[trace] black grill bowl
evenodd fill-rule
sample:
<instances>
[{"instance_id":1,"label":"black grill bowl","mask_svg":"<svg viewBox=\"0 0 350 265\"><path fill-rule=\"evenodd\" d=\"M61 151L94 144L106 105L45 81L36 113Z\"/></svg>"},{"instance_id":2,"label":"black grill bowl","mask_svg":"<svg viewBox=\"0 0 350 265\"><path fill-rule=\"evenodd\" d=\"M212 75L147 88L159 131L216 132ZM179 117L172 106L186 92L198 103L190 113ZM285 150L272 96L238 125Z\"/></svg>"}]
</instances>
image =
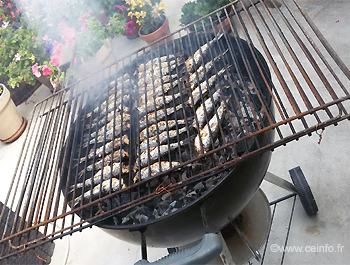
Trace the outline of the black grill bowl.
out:
<instances>
[{"instance_id":1,"label":"black grill bowl","mask_svg":"<svg viewBox=\"0 0 350 265\"><path fill-rule=\"evenodd\" d=\"M251 157L247 160L239 160L214 187L199 198L186 206L164 217L136 225L111 225L111 222L101 221L96 225L113 236L132 243L140 244L140 232L144 233L148 245L156 247L174 247L184 245L200 239L207 232L217 232L228 223L229 219L237 216L253 197L263 179L268 167L272 153L268 151ZM244 49L245 61L234 37L227 34L228 39L222 41L221 51L225 50L230 46L237 57L240 73L245 77L249 76L244 63L249 63L255 80L266 101L267 106L271 105L271 96L268 91L252 54L246 41L239 38L239 46ZM155 54L162 56L169 54L182 53L185 59L207 41L214 38L213 34L190 34L167 44L163 44L157 47L154 54L146 53L146 57L154 58ZM274 131L270 130L250 139L245 140L250 152L258 149L257 142L260 147L269 145L274 138ZM262 55L254 47L254 53L257 58L267 80L271 80L269 69ZM64 163L64 168L61 180L63 193L65 190L66 176L68 172L67 166L72 158L68 155ZM74 139L67 139L68 154L73 154L71 146ZM81 127L74 121L70 130ZM234 73L239 73L233 66L229 70ZM264 116L264 127L268 120ZM131 63L129 67L134 68L136 66ZM213 49L219 49L215 45Z\"/></svg>"}]
</instances>

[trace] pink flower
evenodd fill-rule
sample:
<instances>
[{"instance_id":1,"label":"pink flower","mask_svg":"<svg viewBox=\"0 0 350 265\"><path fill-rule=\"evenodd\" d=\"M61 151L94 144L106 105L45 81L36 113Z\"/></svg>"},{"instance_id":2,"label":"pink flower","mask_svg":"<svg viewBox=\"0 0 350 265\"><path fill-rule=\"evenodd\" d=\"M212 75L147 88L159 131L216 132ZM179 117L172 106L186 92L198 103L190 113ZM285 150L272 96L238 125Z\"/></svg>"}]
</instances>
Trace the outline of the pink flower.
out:
<instances>
[{"instance_id":1,"label":"pink flower","mask_svg":"<svg viewBox=\"0 0 350 265\"><path fill-rule=\"evenodd\" d=\"M66 44L66 45L72 42L74 42L75 30L74 28L70 28L66 27L68 28L64 31L66 32L63 32L63 37L65 38Z\"/></svg>"},{"instance_id":2,"label":"pink flower","mask_svg":"<svg viewBox=\"0 0 350 265\"><path fill-rule=\"evenodd\" d=\"M124 10L124 11L128 9L123 5L119 6L121 5L115 5L113 6L119 9Z\"/></svg>"},{"instance_id":3,"label":"pink flower","mask_svg":"<svg viewBox=\"0 0 350 265\"><path fill-rule=\"evenodd\" d=\"M47 43L48 39L48 35L46 35L43 37L43 41L44 39Z\"/></svg>"},{"instance_id":4,"label":"pink flower","mask_svg":"<svg viewBox=\"0 0 350 265\"><path fill-rule=\"evenodd\" d=\"M57 43L57 41L54 41L53 43L53 47L52 56L50 62L53 66L57 66L59 65L63 50L64 46L63 44Z\"/></svg>"},{"instance_id":5,"label":"pink flower","mask_svg":"<svg viewBox=\"0 0 350 265\"><path fill-rule=\"evenodd\" d=\"M52 69L46 65L44 65L42 69L43 73L44 76L51 75L52 75Z\"/></svg>"},{"instance_id":6,"label":"pink flower","mask_svg":"<svg viewBox=\"0 0 350 265\"><path fill-rule=\"evenodd\" d=\"M22 56L18 53L14 55L16 56L15 57L17 61L19 61L21 57Z\"/></svg>"},{"instance_id":7,"label":"pink flower","mask_svg":"<svg viewBox=\"0 0 350 265\"><path fill-rule=\"evenodd\" d=\"M133 23L134 22L130 21L125 24L126 28L126 34L131 35L133 34L133 30L137 29L136 28L133 24Z\"/></svg>"},{"instance_id":8,"label":"pink flower","mask_svg":"<svg viewBox=\"0 0 350 265\"><path fill-rule=\"evenodd\" d=\"M35 64L31 66L33 75L35 75L38 79L41 75L41 74L38 68L38 63L35 63Z\"/></svg>"},{"instance_id":9,"label":"pink flower","mask_svg":"<svg viewBox=\"0 0 350 265\"><path fill-rule=\"evenodd\" d=\"M50 60L50 64L52 64L54 66L58 66L60 62L60 57L58 56L52 56Z\"/></svg>"},{"instance_id":10,"label":"pink flower","mask_svg":"<svg viewBox=\"0 0 350 265\"><path fill-rule=\"evenodd\" d=\"M82 24L81 29L83 31L88 29L87 24L86 26L87 22L87 19L90 15L88 13L84 13L81 17L78 18L78 21Z\"/></svg>"},{"instance_id":11,"label":"pink flower","mask_svg":"<svg viewBox=\"0 0 350 265\"><path fill-rule=\"evenodd\" d=\"M58 26L59 29L63 30L67 27L69 26L65 23L59 23Z\"/></svg>"},{"instance_id":12,"label":"pink flower","mask_svg":"<svg viewBox=\"0 0 350 265\"><path fill-rule=\"evenodd\" d=\"M62 30L62 34L64 39L65 39L66 45L72 42L74 42L75 30L74 28L69 28L67 24L65 23L59 23L58 26L58 28Z\"/></svg>"}]
</instances>

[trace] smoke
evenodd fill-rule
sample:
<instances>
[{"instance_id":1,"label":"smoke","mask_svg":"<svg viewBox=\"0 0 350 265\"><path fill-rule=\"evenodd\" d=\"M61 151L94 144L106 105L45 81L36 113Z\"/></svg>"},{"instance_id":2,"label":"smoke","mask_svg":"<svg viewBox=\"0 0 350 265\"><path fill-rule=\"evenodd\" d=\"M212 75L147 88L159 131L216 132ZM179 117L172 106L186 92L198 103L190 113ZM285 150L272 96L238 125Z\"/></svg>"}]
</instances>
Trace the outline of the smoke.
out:
<instances>
[{"instance_id":1,"label":"smoke","mask_svg":"<svg viewBox=\"0 0 350 265\"><path fill-rule=\"evenodd\" d=\"M97 16L103 13L103 9L101 6L101 0L55 0L51 1L45 0L14 0L29 28L35 29L37 33L37 37L38 41L46 41L47 45L46 52L52 52L55 48L55 44L60 44L67 45L74 40L76 44L76 49L81 51L80 55L82 58L88 56L86 47L89 47L88 41L97 41L93 33L89 31L85 24L88 17Z\"/></svg>"}]
</instances>

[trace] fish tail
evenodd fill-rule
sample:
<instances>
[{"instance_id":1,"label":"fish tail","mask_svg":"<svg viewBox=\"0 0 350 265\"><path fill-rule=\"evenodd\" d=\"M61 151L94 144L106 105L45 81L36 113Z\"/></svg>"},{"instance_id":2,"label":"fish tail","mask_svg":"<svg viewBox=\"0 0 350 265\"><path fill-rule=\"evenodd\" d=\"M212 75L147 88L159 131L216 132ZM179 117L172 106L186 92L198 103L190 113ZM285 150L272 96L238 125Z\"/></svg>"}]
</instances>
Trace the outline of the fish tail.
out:
<instances>
[{"instance_id":1,"label":"fish tail","mask_svg":"<svg viewBox=\"0 0 350 265\"><path fill-rule=\"evenodd\" d=\"M219 41L224 35L224 33L220 33L220 31L215 38L216 41Z\"/></svg>"},{"instance_id":2,"label":"fish tail","mask_svg":"<svg viewBox=\"0 0 350 265\"><path fill-rule=\"evenodd\" d=\"M77 207L80 202L81 202L82 197L80 194L80 196L74 199L74 205L73 206L74 208Z\"/></svg>"},{"instance_id":3,"label":"fish tail","mask_svg":"<svg viewBox=\"0 0 350 265\"><path fill-rule=\"evenodd\" d=\"M80 179L84 174L84 170L80 171L78 174L78 178Z\"/></svg>"}]
</instances>

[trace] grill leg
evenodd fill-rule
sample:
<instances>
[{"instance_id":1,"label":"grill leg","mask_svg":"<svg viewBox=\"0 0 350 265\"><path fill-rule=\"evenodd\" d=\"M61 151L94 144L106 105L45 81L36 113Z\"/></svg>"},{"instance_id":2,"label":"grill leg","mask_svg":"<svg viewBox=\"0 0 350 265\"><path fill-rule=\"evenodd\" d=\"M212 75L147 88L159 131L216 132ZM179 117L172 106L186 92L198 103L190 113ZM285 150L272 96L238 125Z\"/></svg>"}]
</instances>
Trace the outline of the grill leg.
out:
<instances>
[{"instance_id":1,"label":"grill leg","mask_svg":"<svg viewBox=\"0 0 350 265\"><path fill-rule=\"evenodd\" d=\"M141 237L141 249L142 259L147 260L147 252L146 239L143 233L141 232L140 231Z\"/></svg>"},{"instance_id":2,"label":"grill leg","mask_svg":"<svg viewBox=\"0 0 350 265\"><path fill-rule=\"evenodd\" d=\"M293 185L289 182L269 172L266 172L264 179L265 180L271 183L284 189L292 192L297 193L297 191Z\"/></svg>"}]
</instances>

